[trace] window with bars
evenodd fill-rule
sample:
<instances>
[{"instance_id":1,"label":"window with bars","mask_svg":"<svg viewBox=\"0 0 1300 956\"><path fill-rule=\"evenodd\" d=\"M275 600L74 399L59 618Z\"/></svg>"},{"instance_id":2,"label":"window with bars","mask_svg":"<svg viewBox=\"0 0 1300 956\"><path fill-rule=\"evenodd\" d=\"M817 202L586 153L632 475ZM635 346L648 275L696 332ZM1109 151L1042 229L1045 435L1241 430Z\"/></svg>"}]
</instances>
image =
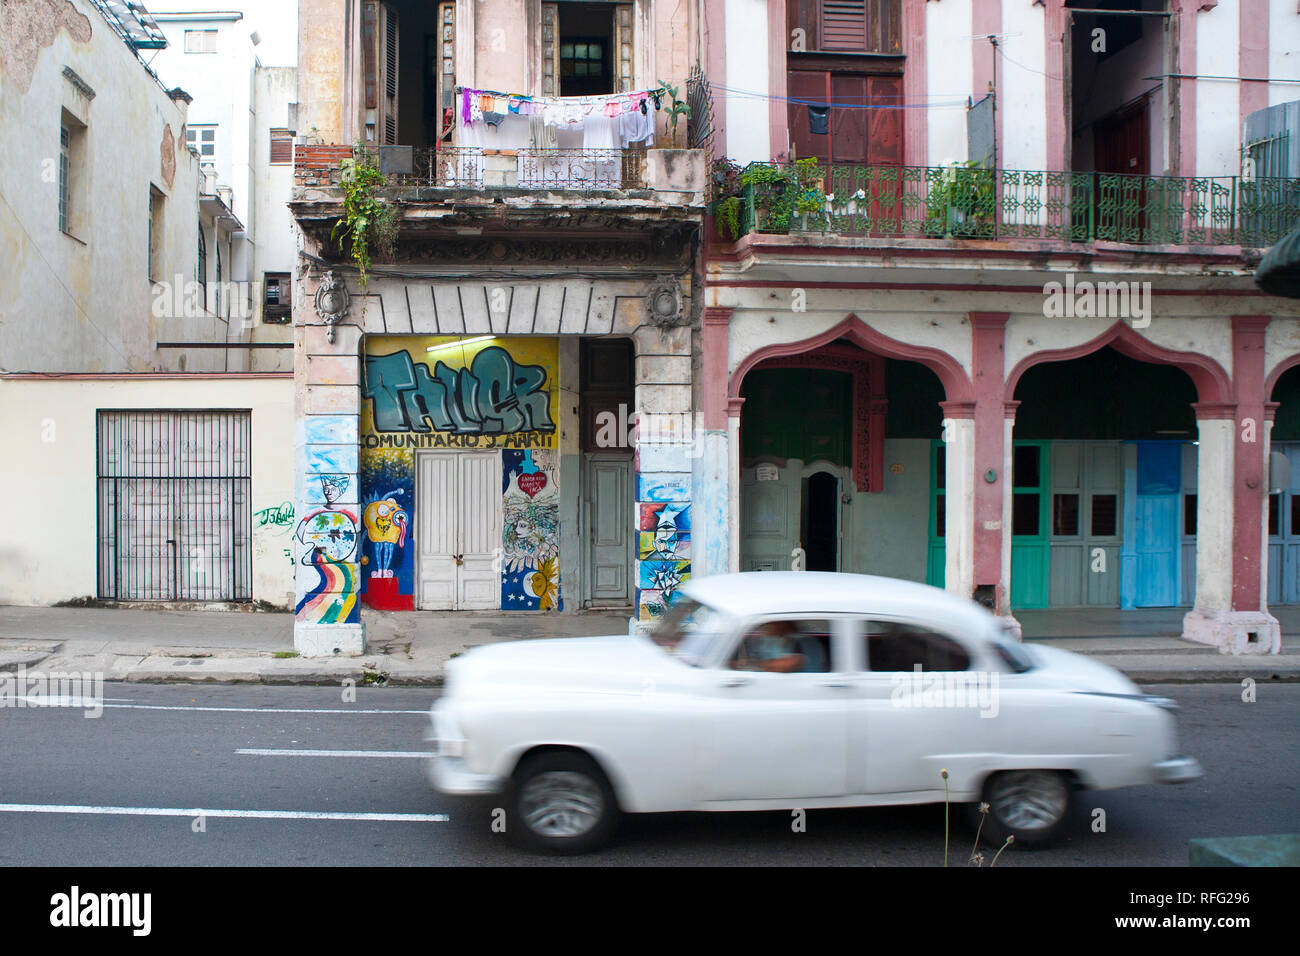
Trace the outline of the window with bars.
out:
<instances>
[{"instance_id":1,"label":"window with bars","mask_svg":"<svg viewBox=\"0 0 1300 956\"><path fill-rule=\"evenodd\" d=\"M60 230L65 233L69 231L69 220L68 216L69 200L69 187L71 144L71 131L66 123L61 125L58 176L58 213Z\"/></svg>"},{"instance_id":2,"label":"window with bars","mask_svg":"<svg viewBox=\"0 0 1300 956\"><path fill-rule=\"evenodd\" d=\"M207 310L207 255L205 233L201 218L198 223L197 236L197 254L196 277L200 292L202 309Z\"/></svg>"},{"instance_id":3,"label":"window with bars","mask_svg":"<svg viewBox=\"0 0 1300 956\"><path fill-rule=\"evenodd\" d=\"M100 410L97 415L98 591L102 599L130 601L247 601L252 599L251 536L251 412L247 410L184 411L180 410Z\"/></svg>"}]
</instances>

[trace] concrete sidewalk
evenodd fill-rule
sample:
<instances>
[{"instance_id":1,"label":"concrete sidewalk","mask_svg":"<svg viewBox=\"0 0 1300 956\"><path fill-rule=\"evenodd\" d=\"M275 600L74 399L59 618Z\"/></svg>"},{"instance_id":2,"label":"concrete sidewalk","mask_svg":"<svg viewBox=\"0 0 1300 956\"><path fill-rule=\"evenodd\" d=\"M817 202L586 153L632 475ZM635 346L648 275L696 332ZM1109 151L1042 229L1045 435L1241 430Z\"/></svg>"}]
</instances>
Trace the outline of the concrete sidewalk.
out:
<instances>
[{"instance_id":1,"label":"concrete sidewalk","mask_svg":"<svg viewBox=\"0 0 1300 956\"><path fill-rule=\"evenodd\" d=\"M552 615L491 612L392 613L363 610L369 653L360 658L304 659L293 654L293 615L273 612L0 607L0 671L28 670L101 673L106 680L153 682L189 681L336 684L344 680L409 685L441 685L446 661L477 645L514 640L628 633L627 612ZM1035 612L1023 622L1028 642L1056 646L1086 654L1122 670L1139 683L1238 682L1242 679L1300 681L1300 632L1283 619L1282 655L1230 656L1177 637L1176 623L1184 612L1080 612Z\"/></svg>"}]
</instances>

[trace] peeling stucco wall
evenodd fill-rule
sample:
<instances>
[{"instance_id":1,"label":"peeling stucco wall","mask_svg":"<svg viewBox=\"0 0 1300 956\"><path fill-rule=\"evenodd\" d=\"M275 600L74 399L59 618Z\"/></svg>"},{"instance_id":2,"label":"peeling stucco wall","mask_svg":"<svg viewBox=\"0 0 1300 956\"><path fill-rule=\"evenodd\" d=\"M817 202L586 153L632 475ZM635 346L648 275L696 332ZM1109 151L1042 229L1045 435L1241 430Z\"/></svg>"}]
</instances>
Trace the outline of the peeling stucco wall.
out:
<instances>
[{"instance_id":1,"label":"peeling stucco wall","mask_svg":"<svg viewBox=\"0 0 1300 956\"><path fill-rule=\"evenodd\" d=\"M71 0L5 0L0 7L0 68L13 79L19 92L25 93L30 89L39 56L43 49L51 46L60 31L66 31L71 38L80 43L88 43L92 35L91 20L79 11Z\"/></svg>"}]
</instances>

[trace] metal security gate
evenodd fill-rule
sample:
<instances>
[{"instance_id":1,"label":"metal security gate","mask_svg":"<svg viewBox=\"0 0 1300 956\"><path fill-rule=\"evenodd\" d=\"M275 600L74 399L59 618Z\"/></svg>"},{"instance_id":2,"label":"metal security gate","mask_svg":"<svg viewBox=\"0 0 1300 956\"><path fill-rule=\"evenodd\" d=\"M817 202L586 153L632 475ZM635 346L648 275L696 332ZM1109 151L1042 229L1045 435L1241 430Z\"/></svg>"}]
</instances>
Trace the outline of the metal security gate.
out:
<instances>
[{"instance_id":1,"label":"metal security gate","mask_svg":"<svg viewBox=\"0 0 1300 956\"><path fill-rule=\"evenodd\" d=\"M99 597L128 601L251 601L251 414L247 411L147 411L99 411L97 437Z\"/></svg>"}]
</instances>

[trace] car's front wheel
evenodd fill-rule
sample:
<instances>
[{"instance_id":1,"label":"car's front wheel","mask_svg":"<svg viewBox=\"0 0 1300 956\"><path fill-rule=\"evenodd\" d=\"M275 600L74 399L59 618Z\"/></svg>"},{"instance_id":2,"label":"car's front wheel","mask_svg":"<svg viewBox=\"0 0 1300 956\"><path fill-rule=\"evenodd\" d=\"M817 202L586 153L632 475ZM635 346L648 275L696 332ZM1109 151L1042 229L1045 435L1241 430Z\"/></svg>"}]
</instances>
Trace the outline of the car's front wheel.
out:
<instances>
[{"instance_id":1,"label":"car's front wheel","mask_svg":"<svg viewBox=\"0 0 1300 956\"><path fill-rule=\"evenodd\" d=\"M619 812L613 789L602 770L592 759L578 752L543 752L523 760L512 777L509 793L508 832L513 833L527 846L548 852L568 854L589 852L606 842L616 826Z\"/></svg>"},{"instance_id":2,"label":"car's front wheel","mask_svg":"<svg viewBox=\"0 0 1300 956\"><path fill-rule=\"evenodd\" d=\"M989 806L988 817L984 824L984 832L1000 846L1008 836L1014 836L1014 846L1039 846L1050 842L1059 835L1069 810L1071 799L1070 781L1063 772L1042 770L1018 770L998 773L991 776L985 784L983 800Z\"/></svg>"}]
</instances>

